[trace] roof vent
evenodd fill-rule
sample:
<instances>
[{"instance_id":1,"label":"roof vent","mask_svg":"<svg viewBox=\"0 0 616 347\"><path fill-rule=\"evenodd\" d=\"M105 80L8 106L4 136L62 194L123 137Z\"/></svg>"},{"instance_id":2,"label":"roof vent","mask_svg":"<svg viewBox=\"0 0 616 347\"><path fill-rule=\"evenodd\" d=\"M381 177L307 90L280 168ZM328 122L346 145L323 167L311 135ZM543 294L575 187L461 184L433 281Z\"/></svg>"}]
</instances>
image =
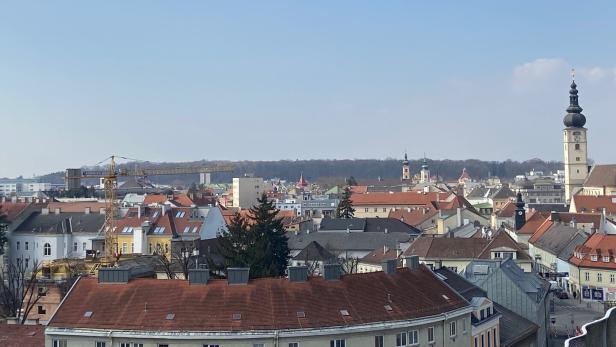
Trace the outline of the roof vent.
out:
<instances>
[{"instance_id":1,"label":"roof vent","mask_svg":"<svg viewBox=\"0 0 616 347\"><path fill-rule=\"evenodd\" d=\"M394 309L389 305L384 305L385 310L387 311L391 311Z\"/></svg>"},{"instance_id":2,"label":"roof vent","mask_svg":"<svg viewBox=\"0 0 616 347\"><path fill-rule=\"evenodd\" d=\"M228 268L227 271L227 280L229 285L245 285L248 283L249 277L249 268Z\"/></svg>"},{"instance_id":3,"label":"roof vent","mask_svg":"<svg viewBox=\"0 0 616 347\"><path fill-rule=\"evenodd\" d=\"M91 311L86 311L83 316L87 318L90 318L92 316L93 312Z\"/></svg>"},{"instance_id":4,"label":"roof vent","mask_svg":"<svg viewBox=\"0 0 616 347\"><path fill-rule=\"evenodd\" d=\"M174 320L175 316L175 314L174 313L171 313L167 314L165 319L168 320Z\"/></svg>"},{"instance_id":5,"label":"roof vent","mask_svg":"<svg viewBox=\"0 0 616 347\"><path fill-rule=\"evenodd\" d=\"M324 267L324 279L329 281L336 280L340 280L342 273L341 268L339 264L325 264Z\"/></svg>"},{"instance_id":6,"label":"roof vent","mask_svg":"<svg viewBox=\"0 0 616 347\"><path fill-rule=\"evenodd\" d=\"M232 316L232 320L236 321L241 320L241 313L233 313Z\"/></svg>"},{"instance_id":7,"label":"roof vent","mask_svg":"<svg viewBox=\"0 0 616 347\"><path fill-rule=\"evenodd\" d=\"M341 310L340 311L341 315L344 316L350 316L349 312L348 311L348 310L343 309Z\"/></svg>"},{"instance_id":8,"label":"roof vent","mask_svg":"<svg viewBox=\"0 0 616 347\"><path fill-rule=\"evenodd\" d=\"M305 312L303 311L297 311L296 314L297 318L305 318L306 316Z\"/></svg>"},{"instance_id":9,"label":"roof vent","mask_svg":"<svg viewBox=\"0 0 616 347\"><path fill-rule=\"evenodd\" d=\"M130 275L130 269L124 268L100 268L98 271L98 283L128 283Z\"/></svg>"},{"instance_id":10,"label":"roof vent","mask_svg":"<svg viewBox=\"0 0 616 347\"><path fill-rule=\"evenodd\" d=\"M396 259L389 259L391 260L387 260L383 261L382 266L384 273L389 274L394 274L396 271L397 264L395 263L397 262Z\"/></svg>"},{"instance_id":11,"label":"roof vent","mask_svg":"<svg viewBox=\"0 0 616 347\"><path fill-rule=\"evenodd\" d=\"M190 284L206 284L209 280L209 269L205 268L205 269L201 268L199 269L190 269L188 273L189 283Z\"/></svg>"},{"instance_id":12,"label":"roof vent","mask_svg":"<svg viewBox=\"0 0 616 347\"><path fill-rule=\"evenodd\" d=\"M292 266L288 267L288 277L290 282L306 282L308 275L308 267L306 266Z\"/></svg>"}]
</instances>

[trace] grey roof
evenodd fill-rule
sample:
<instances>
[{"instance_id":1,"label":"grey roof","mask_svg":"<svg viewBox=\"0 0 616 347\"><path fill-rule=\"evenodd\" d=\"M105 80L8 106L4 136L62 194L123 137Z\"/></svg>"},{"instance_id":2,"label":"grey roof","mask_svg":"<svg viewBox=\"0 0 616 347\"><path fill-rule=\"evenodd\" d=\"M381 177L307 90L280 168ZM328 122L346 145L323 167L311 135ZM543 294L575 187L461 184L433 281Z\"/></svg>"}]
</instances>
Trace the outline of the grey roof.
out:
<instances>
[{"instance_id":1,"label":"grey roof","mask_svg":"<svg viewBox=\"0 0 616 347\"><path fill-rule=\"evenodd\" d=\"M520 341L536 333L538 326L530 321L512 311L493 301L495 311L501 314L500 323L500 337L501 347L512 346L515 342ZM435 271L436 273L440 274L444 282L455 290L466 299L470 301L475 297L487 297L487 293L482 289L456 273L446 268L442 268Z\"/></svg>"},{"instance_id":2,"label":"grey roof","mask_svg":"<svg viewBox=\"0 0 616 347\"><path fill-rule=\"evenodd\" d=\"M548 229L539 239L534 242L534 246L538 247L553 254L558 256L566 250L570 250L572 252L567 259L571 256L575 247L576 246L585 242L587 238L582 231L570 226L567 224L559 224L557 223ZM571 247L570 243L575 240L576 244ZM583 236L581 238L577 235Z\"/></svg>"},{"instance_id":3,"label":"grey roof","mask_svg":"<svg viewBox=\"0 0 616 347\"><path fill-rule=\"evenodd\" d=\"M320 231L331 231L360 230L367 232L402 232L417 235L421 234L420 230L412 226L407 224L396 218L351 218L347 219L341 218L323 218L320 225Z\"/></svg>"},{"instance_id":4,"label":"grey roof","mask_svg":"<svg viewBox=\"0 0 616 347\"><path fill-rule=\"evenodd\" d=\"M480 231L481 227L473 225L475 224L473 223L469 223L458 227L454 228L447 232L442 235L442 237L470 238L473 237L476 233Z\"/></svg>"},{"instance_id":5,"label":"grey roof","mask_svg":"<svg viewBox=\"0 0 616 347\"><path fill-rule=\"evenodd\" d=\"M41 233L54 233L58 234L79 232L98 233L104 225L104 215L96 213L85 214L83 213L60 213L58 214L52 213L44 215L39 212L34 212L22 223L19 226L15 231L21 233L30 233L34 232Z\"/></svg>"},{"instance_id":6,"label":"grey roof","mask_svg":"<svg viewBox=\"0 0 616 347\"><path fill-rule=\"evenodd\" d=\"M466 199L480 198L484 198L489 192L489 188L487 188L483 186L477 186L474 188L467 194Z\"/></svg>"},{"instance_id":7,"label":"grey roof","mask_svg":"<svg viewBox=\"0 0 616 347\"><path fill-rule=\"evenodd\" d=\"M302 250L311 242L316 241L328 250L337 251L371 251L378 247L386 246L392 248L397 247L399 243L403 243L410 242L412 238L411 234L400 232L390 232L386 233L380 232L353 232L349 233L343 232L309 232L311 233L302 232L298 233L290 232L286 234L288 238L288 245L291 250Z\"/></svg>"},{"instance_id":8,"label":"grey roof","mask_svg":"<svg viewBox=\"0 0 616 347\"><path fill-rule=\"evenodd\" d=\"M341 218L322 218L320 225L320 230L364 230L366 225L366 220L361 218L347 218L349 219Z\"/></svg>"},{"instance_id":9,"label":"grey roof","mask_svg":"<svg viewBox=\"0 0 616 347\"><path fill-rule=\"evenodd\" d=\"M565 204L549 203L527 203L526 205L528 209L533 209L540 212L569 212L569 206Z\"/></svg>"},{"instance_id":10,"label":"grey roof","mask_svg":"<svg viewBox=\"0 0 616 347\"><path fill-rule=\"evenodd\" d=\"M505 186L503 186L494 193L491 197L493 199L505 199L510 197L514 197L516 195L509 187Z\"/></svg>"},{"instance_id":11,"label":"grey roof","mask_svg":"<svg viewBox=\"0 0 616 347\"><path fill-rule=\"evenodd\" d=\"M313 261L329 261L337 258L336 256L330 252L317 242L316 241L312 241L296 256L293 258L294 260Z\"/></svg>"},{"instance_id":12,"label":"grey roof","mask_svg":"<svg viewBox=\"0 0 616 347\"><path fill-rule=\"evenodd\" d=\"M582 245L587 241L588 235L582 232L580 232L575 234L575 235L562 250L561 252L557 254L557 257L562 260L568 262L573 255L574 251L577 246Z\"/></svg>"}]
</instances>

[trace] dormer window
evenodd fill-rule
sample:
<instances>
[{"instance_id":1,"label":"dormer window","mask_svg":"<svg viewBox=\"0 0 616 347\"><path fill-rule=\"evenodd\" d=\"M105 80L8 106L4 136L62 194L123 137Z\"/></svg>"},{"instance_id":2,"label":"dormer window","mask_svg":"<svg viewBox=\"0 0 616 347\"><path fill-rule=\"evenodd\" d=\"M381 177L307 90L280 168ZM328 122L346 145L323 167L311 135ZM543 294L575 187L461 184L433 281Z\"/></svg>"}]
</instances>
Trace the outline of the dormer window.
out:
<instances>
[{"instance_id":1,"label":"dormer window","mask_svg":"<svg viewBox=\"0 0 616 347\"><path fill-rule=\"evenodd\" d=\"M591 261L596 262L598 258L597 255L591 255Z\"/></svg>"},{"instance_id":2,"label":"dormer window","mask_svg":"<svg viewBox=\"0 0 616 347\"><path fill-rule=\"evenodd\" d=\"M603 262L609 262L609 256L604 256L603 258Z\"/></svg>"}]
</instances>

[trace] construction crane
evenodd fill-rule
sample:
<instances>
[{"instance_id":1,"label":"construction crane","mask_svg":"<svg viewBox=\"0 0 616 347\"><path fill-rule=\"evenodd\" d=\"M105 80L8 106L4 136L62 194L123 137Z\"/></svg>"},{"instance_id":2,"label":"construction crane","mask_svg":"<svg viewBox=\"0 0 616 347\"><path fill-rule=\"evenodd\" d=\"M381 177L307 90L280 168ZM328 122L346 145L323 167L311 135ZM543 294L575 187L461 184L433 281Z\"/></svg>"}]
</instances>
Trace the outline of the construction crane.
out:
<instances>
[{"instance_id":1,"label":"construction crane","mask_svg":"<svg viewBox=\"0 0 616 347\"><path fill-rule=\"evenodd\" d=\"M66 188L69 190L81 187L81 179L102 179L104 189L105 201L105 209L104 234L105 238L104 247L105 255L108 262L111 262L115 255L113 248L116 242L115 228L116 206L116 193L118 177L135 176L150 176L165 175L188 174L208 174L218 172L231 172L235 169L233 165L225 164L219 164L202 167L181 167L156 169L152 168L139 168L131 169L117 168L116 162L116 158L130 159L113 155L103 161L110 160L107 169L97 170L67 169L65 175Z\"/></svg>"}]
</instances>

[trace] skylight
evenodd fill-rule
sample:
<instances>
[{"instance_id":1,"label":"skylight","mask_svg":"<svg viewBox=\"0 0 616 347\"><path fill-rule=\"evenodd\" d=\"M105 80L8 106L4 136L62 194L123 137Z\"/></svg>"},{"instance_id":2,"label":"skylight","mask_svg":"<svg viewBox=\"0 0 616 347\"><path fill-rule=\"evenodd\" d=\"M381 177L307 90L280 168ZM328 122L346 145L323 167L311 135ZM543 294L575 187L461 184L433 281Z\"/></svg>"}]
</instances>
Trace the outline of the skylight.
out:
<instances>
[{"instance_id":1,"label":"skylight","mask_svg":"<svg viewBox=\"0 0 616 347\"><path fill-rule=\"evenodd\" d=\"M188 226L186 227L185 227L183 231L184 233L188 233L190 231L190 227Z\"/></svg>"},{"instance_id":2,"label":"skylight","mask_svg":"<svg viewBox=\"0 0 616 347\"><path fill-rule=\"evenodd\" d=\"M157 234L161 234L164 233L165 227L156 227L153 232L153 233Z\"/></svg>"},{"instance_id":3,"label":"skylight","mask_svg":"<svg viewBox=\"0 0 616 347\"><path fill-rule=\"evenodd\" d=\"M349 316L349 314L348 310L340 310L341 315L344 316Z\"/></svg>"},{"instance_id":4,"label":"skylight","mask_svg":"<svg viewBox=\"0 0 616 347\"><path fill-rule=\"evenodd\" d=\"M306 316L304 311L297 311L296 314L297 318L305 318Z\"/></svg>"},{"instance_id":5,"label":"skylight","mask_svg":"<svg viewBox=\"0 0 616 347\"><path fill-rule=\"evenodd\" d=\"M394 309L389 305L385 305L384 307L386 311L391 311Z\"/></svg>"},{"instance_id":6,"label":"skylight","mask_svg":"<svg viewBox=\"0 0 616 347\"><path fill-rule=\"evenodd\" d=\"M443 294L442 293L442 297L446 300L450 300L450 299L447 295Z\"/></svg>"},{"instance_id":7,"label":"skylight","mask_svg":"<svg viewBox=\"0 0 616 347\"><path fill-rule=\"evenodd\" d=\"M170 313L166 315L166 320L173 320L175 318L175 314L174 313Z\"/></svg>"},{"instance_id":8,"label":"skylight","mask_svg":"<svg viewBox=\"0 0 616 347\"><path fill-rule=\"evenodd\" d=\"M87 311L84 313L84 317L89 318L92 316L93 312L91 311Z\"/></svg>"},{"instance_id":9,"label":"skylight","mask_svg":"<svg viewBox=\"0 0 616 347\"><path fill-rule=\"evenodd\" d=\"M198 229L198 227L194 227L192 231L194 233L196 233Z\"/></svg>"},{"instance_id":10,"label":"skylight","mask_svg":"<svg viewBox=\"0 0 616 347\"><path fill-rule=\"evenodd\" d=\"M232 315L232 319L235 320L241 320L241 313L235 313Z\"/></svg>"}]
</instances>

